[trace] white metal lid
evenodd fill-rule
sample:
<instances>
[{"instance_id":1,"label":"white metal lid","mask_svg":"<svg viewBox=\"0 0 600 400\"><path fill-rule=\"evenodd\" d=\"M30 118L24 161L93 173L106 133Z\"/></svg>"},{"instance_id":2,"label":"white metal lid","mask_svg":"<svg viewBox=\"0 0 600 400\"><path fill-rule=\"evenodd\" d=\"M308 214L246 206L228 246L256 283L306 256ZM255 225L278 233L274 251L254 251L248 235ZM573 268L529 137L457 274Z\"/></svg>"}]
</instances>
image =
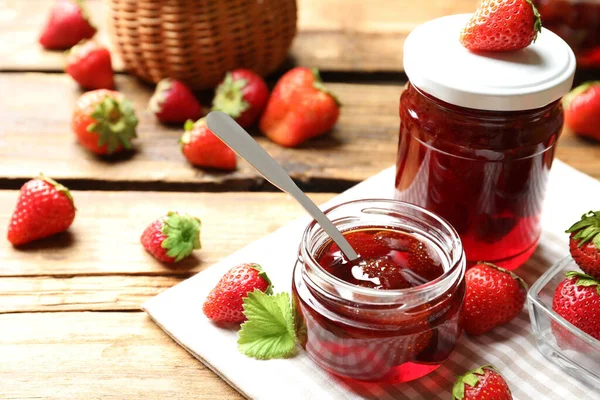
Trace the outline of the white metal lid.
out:
<instances>
[{"instance_id":1,"label":"white metal lid","mask_svg":"<svg viewBox=\"0 0 600 400\"><path fill-rule=\"evenodd\" d=\"M404 46L404 70L412 84L418 88L445 102L464 107L483 110L504 111L513 111L539 108L559 99L570 90L576 65L575 57L570 47L557 35L544 28L533 44L524 49L514 52L500 52L474 53L465 48L459 41L460 32L470 19L470 13L443 17L429 21L415 28L406 39Z\"/></svg>"}]
</instances>

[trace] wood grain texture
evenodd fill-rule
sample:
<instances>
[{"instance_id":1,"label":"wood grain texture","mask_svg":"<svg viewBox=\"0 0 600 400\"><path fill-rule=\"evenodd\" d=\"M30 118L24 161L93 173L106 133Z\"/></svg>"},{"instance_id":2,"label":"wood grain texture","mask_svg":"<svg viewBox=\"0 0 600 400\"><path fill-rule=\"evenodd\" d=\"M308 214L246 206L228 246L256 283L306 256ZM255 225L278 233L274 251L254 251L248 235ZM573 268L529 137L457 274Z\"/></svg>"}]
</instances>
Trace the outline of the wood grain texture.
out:
<instances>
[{"instance_id":1,"label":"wood grain texture","mask_svg":"<svg viewBox=\"0 0 600 400\"><path fill-rule=\"evenodd\" d=\"M180 127L169 127L159 124L147 107L153 89L124 74L117 78L118 89L133 101L140 121L135 153L111 159L100 158L84 150L77 142L70 128L73 105L80 94L76 84L67 75L57 74L31 73L26 74L0 73L0 93L12 93L10 97L3 97L0 106L0 186L3 179L23 180L42 171L58 179L152 184L155 188L162 185L187 184L187 188L246 190L263 186L264 181L250 165L240 159L238 170L232 173L215 172L192 167L183 157L178 146L178 140L183 131ZM359 182L393 164L395 160L398 125L398 101L401 90L401 85L329 84L330 89L338 94L344 105L339 122L333 132L322 137L314 139L295 149L282 148L260 135L256 136L258 141L299 182L309 185L317 182L320 191L338 191L327 187L341 182Z\"/></svg>"},{"instance_id":2,"label":"wood grain texture","mask_svg":"<svg viewBox=\"0 0 600 400\"><path fill-rule=\"evenodd\" d=\"M42 312L71 311L139 311L141 304L185 279L186 275L172 276L75 276L66 278L62 277L37 276L33 277L0 277L0 314L11 313Z\"/></svg>"},{"instance_id":3,"label":"wood grain texture","mask_svg":"<svg viewBox=\"0 0 600 400\"><path fill-rule=\"evenodd\" d=\"M242 399L239 394L174 342L143 313L111 313L75 312L71 313L0 314L0 398L5 399L230 399Z\"/></svg>"},{"instance_id":4,"label":"wood grain texture","mask_svg":"<svg viewBox=\"0 0 600 400\"><path fill-rule=\"evenodd\" d=\"M560 159L575 168L597 179L600 179L600 141L596 141L574 135L571 131L565 129L562 134L557 147L556 157Z\"/></svg>"},{"instance_id":5,"label":"wood grain texture","mask_svg":"<svg viewBox=\"0 0 600 400\"><path fill-rule=\"evenodd\" d=\"M405 37L418 24L443 15L474 11L479 0L437 0L426 6L416 7L413 0L373 0L366 2L362 0L298 0L298 24L299 32L290 52L290 58L295 64L314 66L324 70L349 71L402 71L402 50ZM0 70L35 71L62 70L64 61L62 52L44 51L36 41L44 24L53 0L4 0L0 9L0 40L3 44L0 49ZM107 32L107 5L100 0L87 0L87 7L93 21L99 28L98 39L105 44L109 44ZM122 61L114 56L114 65L117 71L123 70Z\"/></svg>"},{"instance_id":6,"label":"wood grain texture","mask_svg":"<svg viewBox=\"0 0 600 400\"><path fill-rule=\"evenodd\" d=\"M0 100L0 175L0 187L12 187L41 171L79 187L82 180L90 183L87 188L103 184L120 185L120 189L140 188L146 189L176 190L180 188L210 190L247 190L261 188L266 183L246 161L240 160L238 170L232 173L215 172L192 167L181 155L177 141L182 132L181 128L160 125L146 108L152 90L135 79L124 75L117 78L119 89L134 102L140 120L139 137L136 141L136 151L132 154L111 159L100 158L86 151L78 145L70 129L71 108L81 92L66 75L37 73L19 74L0 74L0 92L14 94ZM333 132L322 137L314 139L295 149L282 148L257 133L256 137L260 144L305 187L321 191L339 191L378 172L395 163L399 122L398 105L402 85L349 84L328 84L344 104L339 122ZM600 178L600 144L576 137L566 131L559 143L557 156L576 168L596 178Z\"/></svg>"},{"instance_id":7,"label":"wood grain texture","mask_svg":"<svg viewBox=\"0 0 600 400\"><path fill-rule=\"evenodd\" d=\"M74 223L67 232L17 248L12 247L4 235L18 195L17 191L0 191L0 226L2 230L0 241L0 277L21 277L38 276L65 278L46 283L41 279L14 283L0 283L0 292L15 290L14 304L25 310L29 300L43 304L46 299L23 298L22 293L29 290L44 297L47 289L50 293L47 302L51 304L60 303L61 298L53 297L55 292L69 290L73 291L102 292L102 280L68 280L75 275L97 276L110 275L159 275L185 278L268 234L304 213L292 198L282 193L216 193L96 192L73 192L77 213ZM202 221L201 239L202 249L195 252L193 256L173 266L161 263L146 252L138 241L146 226L169 210L180 210L198 216ZM134 304L129 300L117 297L129 287L134 296L149 296L176 282L175 277L154 281L144 277L139 286L132 280L114 278L112 286L124 289L113 291L107 299L101 292L97 295L105 302L116 301L128 305ZM315 202L322 203L331 198L333 194L311 194ZM72 290L67 288L71 283L75 285Z\"/></svg>"}]
</instances>

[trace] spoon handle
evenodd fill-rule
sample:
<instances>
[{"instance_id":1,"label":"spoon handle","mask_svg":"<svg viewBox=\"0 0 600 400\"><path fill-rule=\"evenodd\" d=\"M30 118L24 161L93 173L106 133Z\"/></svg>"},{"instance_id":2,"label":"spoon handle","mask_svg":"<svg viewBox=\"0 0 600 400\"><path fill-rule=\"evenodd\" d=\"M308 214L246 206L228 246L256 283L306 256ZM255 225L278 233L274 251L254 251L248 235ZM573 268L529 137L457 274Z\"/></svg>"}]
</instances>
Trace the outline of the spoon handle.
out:
<instances>
[{"instance_id":1,"label":"spoon handle","mask_svg":"<svg viewBox=\"0 0 600 400\"><path fill-rule=\"evenodd\" d=\"M323 229L338 245L347 258L352 261L358 258L357 254L342 234L306 194L300 190L284 169L238 124L228 115L219 111L211 111L206 118L209 129L238 154L247 161L270 182L278 188L294 197L303 207L318 223Z\"/></svg>"}]
</instances>

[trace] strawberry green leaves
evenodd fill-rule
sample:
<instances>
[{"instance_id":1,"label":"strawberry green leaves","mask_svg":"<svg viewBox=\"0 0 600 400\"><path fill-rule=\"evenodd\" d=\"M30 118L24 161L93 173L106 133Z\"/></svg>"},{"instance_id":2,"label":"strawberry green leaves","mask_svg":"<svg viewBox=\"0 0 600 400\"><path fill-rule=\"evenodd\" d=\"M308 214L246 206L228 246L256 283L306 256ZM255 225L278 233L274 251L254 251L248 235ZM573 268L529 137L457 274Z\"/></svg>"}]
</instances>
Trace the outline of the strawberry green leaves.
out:
<instances>
[{"instance_id":1,"label":"strawberry green leaves","mask_svg":"<svg viewBox=\"0 0 600 400\"><path fill-rule=\"evenodd\" d=\"M104 99L97 105L94 111L90 116L96 121L87 127L88 132L93 132L99 135L98 142L98 146L102 146L107 145L108 154L114 153L121 144L126 149L132 149L131 139L137 137L136 129L138 122L133 106L127 99L117 99L110 95L106 95Z\"/></svg>"},{"instance_id":2,"label":"strawberry green leaves","mask_svg":"<svg viewBox=\"0 0 600 400\"><path fill-rule=\"evenodd\" d=\"M574 271L569 271L564 274L569 278L577 278L576 285L588 287L592 286L596 286L597 292L600 297L600 281L589 275L580 272Z\"/></svg>"},{"instance_id":3,"label":"strawberry green leaves","mask_svg":"<svg viewBox=\"0 0 600 400\"><path fill-rule=\"evenodd\" d=\"M528 2L527 3L531 5L534 16L535 21L534 24L534 31L536 32L536 36L534 37L533 42L535 42L537 38L538 34L542 32L542 23L541 16L539 12L532 1L533 0L525 0Z\"/></svg>"},{"instance_id":4,"label":"strawberry green leaves","mask_svg":"<svg viewBox=\"0 0 600 400\"><path fill-rule=\"evenodd\" d=\"M238 333L238 350L243 354L249 357L262 360L287 357L293 354L296 348L296 341L294 313L288 292L273 294L273 284L261 266L255 263L245 263L234 267L227 272L209 294L203 305L203 311L207 318L215 322L239 323L243 322Z\"/></svg>"},{"instance_id":5,"label":"strawberry green leaves","mask_svg":"<svg viewBox=\"0 0 600 400\"><path fill-rule=\"evenodd\" d=\"M279 293L275 295L269 295L258 290L249 293L243 303L244 311L247 321L242 324L239 332L238 349L245 355L258 359L282 358L291 355L295 350L295 338L293 312L290 301L289 293Z\"/></svg>"},{"instance_id":6,"label":"strawberry green leaves","mask_svg":"<svg viewBox=\"0 0 600 400\"><path fill-rule=\"evenodd\" d=\"M267 274L262 267L258 264L252 264L252 268L258 271L260 277L266 281L268 285L267 289L263 292L268 295L272 295L273 293L273 285L270 279Z\"/></svg>"},{"instance_id":7,"label":"strawberry green leaves","mask_svg":"<svg viewBox=\"0 0 600 400\"><path fill-rule=\"evenodd\" d=\"M325 86L322 80L319 70L316 68L311 68L312 73L314 77L313 87L320 91L325 93L331 97L340 108L342 106L341 102L338 97Z\"/></svg>"},{"instance_id":8,"label":"strawberry green leaves","mask_svg":"<svg viewBox=\"0 0 600 400\"><path fill-rule=\"evenodd\" d=\"M234 79L231 73L227 73L222 83L217 87L214 100L214 105L212 109L214 111L216 110L224 112L233 118L237 118L251 106L248 103L244 98L244 89L249 82L245 79Z\"/></svg>"},{"instance_id":9,"label":"strawberry green leaves","mask_svg":"<svg viewBox=\"0 0 600 400\"><path fill-rule=\"evenodd\" d=\"M580 247L593 240L593 243L596 248L600 249L600 211L590 211L582 216L580 220L569 228L565 233L575 233L572 238L575 240L580 240L578 247Z\"/></svg>"},{"instance_id":10,"label":"strawberry green leaves","mask_svg":"<svg viewBox=\"0 0 600 400\"><path fill-rule=\"evenodd\" d=\"M199 219L186 214L181 214L173 212L168 212L162 232L166 237L161 246L167 250L167 256L175 258L175 263L190 255L194 249L201 249L200 236L200 229L201 223Z\"/></svg>"},{"instance_id":11,"label":"strawberry green leaves","mask_svg":"<svg viewBox=\"0 0 600 400\"><path fill-rule=\"evenodd\" d=\"M470 371L465 374L458 377L457 381L452 390L453 399L460 400L464 399L465 395L465 385L470 385L468 386L475 387L479 382L479 376L484 375L485 372L484 369L491 369L496 370L492 365L486 365Z\"/></svg>"}]
</instances>

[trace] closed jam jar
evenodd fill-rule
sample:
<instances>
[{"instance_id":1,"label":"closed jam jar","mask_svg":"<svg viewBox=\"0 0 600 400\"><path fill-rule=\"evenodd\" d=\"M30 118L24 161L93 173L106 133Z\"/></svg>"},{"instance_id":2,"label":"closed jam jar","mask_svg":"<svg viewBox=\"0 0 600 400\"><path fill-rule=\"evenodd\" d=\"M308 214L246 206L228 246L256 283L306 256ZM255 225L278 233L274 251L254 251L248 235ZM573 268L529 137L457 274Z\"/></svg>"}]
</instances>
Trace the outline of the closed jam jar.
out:
<instances>
[{"instance_id":1,"label":"closed jam jar","mask_svg":"<svg viewBox=\"0 0 600 400\"><path fill-rule=\"evenodd\" d=\"M578 66L596 68L600 67L600 0L533 0L533 4L537 7L542 19L543 25L550 30L562 37L572 48L576 54Z\"/></svg>"},{"instance_id":2,"label":"closed jam jar","mask_svg":"<svg viewBox=\"0 0 600 400\"><path fill-rule=\"evenodd\" d=\"M409 82L400 99L400 127L395 186L397 198L423 207L445 218L460 235L468 262L489 261L512 270L525 262L534 251L541 233L540 220L547 179L554 155L555 147L563 125L563 114L560 99L571 87L576 59L568 45L558 36L544 29L534 44L520 51L507 53L477 54L464 49L457 38L469 15L455 15L431 21L416 28L405 41L404 63Z\"/></svg>"},{"instance_id":3,"label":"closed jam jar","mask_svg":"<svg viewBox=\"0 0 600 400\"><path fill-rule=\"evenodd\" d=\"M292 292L296 318L296 330L300 343L314 362L325 370L345 379L374 382L395 383L417 379L437 369L450 355L460 334L459 317L465 293L465 259L459 236L447 222L434 214L414 205L393 200L374 200L349 201L325 212L359 254L359 260L350 262L315 221L307 227L303 235L293 275Z\"/></svg>"}]
</instances>

